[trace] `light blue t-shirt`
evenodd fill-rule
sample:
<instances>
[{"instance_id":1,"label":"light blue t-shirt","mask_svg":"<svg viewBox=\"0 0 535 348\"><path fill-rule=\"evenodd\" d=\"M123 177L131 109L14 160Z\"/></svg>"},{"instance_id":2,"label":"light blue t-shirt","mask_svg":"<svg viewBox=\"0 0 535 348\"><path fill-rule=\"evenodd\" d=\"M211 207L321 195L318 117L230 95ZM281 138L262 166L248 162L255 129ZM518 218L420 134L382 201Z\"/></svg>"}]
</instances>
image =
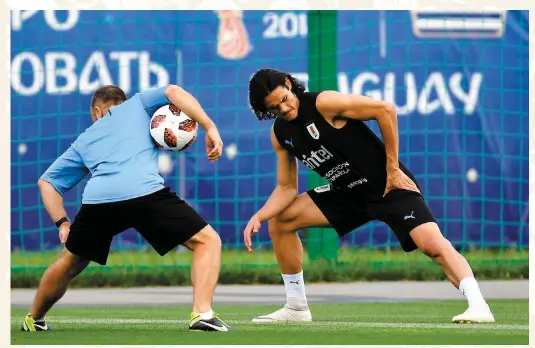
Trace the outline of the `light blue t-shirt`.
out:
<instances>
[{"instance_id":1,"label":"light blue t-shirt","mask_svg":"<svg viewBox=\"0 0 535 348\"><path fill-rule=\"evenodd\" d=\"M41 178L49 183L62 195L76 185L86 174L91 173L91 177L85 188L82 199L83 204L94 204L126 200L147 195L164 188L163 184L164 180L159 174L158 167L158 150L151 137L149 130L150 117L160 107L170 103L164 93L166 87L150 89L139 93L117 106L112 107L108 113L85 130L71 145L46 171Z\"/></svg>"}]
</instances>

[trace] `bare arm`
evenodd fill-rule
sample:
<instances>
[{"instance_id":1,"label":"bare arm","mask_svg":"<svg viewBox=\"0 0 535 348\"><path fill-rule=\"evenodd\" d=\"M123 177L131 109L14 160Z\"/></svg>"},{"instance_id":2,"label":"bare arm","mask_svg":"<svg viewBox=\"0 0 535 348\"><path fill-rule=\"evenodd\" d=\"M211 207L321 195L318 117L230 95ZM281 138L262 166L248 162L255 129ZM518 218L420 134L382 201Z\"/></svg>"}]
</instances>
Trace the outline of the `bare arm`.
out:
<instances>
[{"instance_id":1,"label":"bare arm","mask_svg":"<svg viewBox=\"0 0 535 348\"><path fill-rule=\"evenodd\" d=\"M54 223L55 222L62 218L67 216L67 213L64 208L63 198L50 183L42 179L38 179L38 186L41 194L42 200L46 210L50 216Z\"/></svg>"},{"instance_id":2,"label":"bare arm","mask_svg":"<svg viewBox=\"0 0 535 348\"><path fill-rule=\"evenodd\" d=\"M296 198L298 189L297 171L298 171L296 158L288 153L278 142L272 128L271 133L271 141L278 159L277 166L277 186L263 207L259 210L257 214L260 222L264 222L269 220L287 208Z\"/></svg>"},{"instance_id":3,"label":"bare arm","mask_svg":"<svg viewBox=\"0 0 535 348\"><path fill-rule=\"evenodd\" d=\"M297 195L297 161L295 157L290 155L278 142L272 128L271 133L271 141L278 159L278 165L277 174L278 184L265 204L250 220L244 231L244 243L249 252L252 252L252 247L251 236L259 231L261 223L269 220L287 208L295 199Z\"/></svg>"},{"instance_id":4,"label":"bare arm","mask_svg":"<svg viewBox=\"0 0 535 348\"><path fill-rule=\"evenodd\" d=\"M61 156L57 158L41 177L38 181L38 186L40 190L45 207L51 218L55 222L61 218L68 216L63 205L63 195L77 184L90 172L85 166L80 154L75 150L74 146L70 146Z\"/></svg>"},{"instance_id":5,"label":"bare arm","mask_svg":"<svg viewBox=\"0 0 535 348\"><path fill-rule=\"evenodd\" d=\"M395 108L392 104L360 95L344 94L334 91L325 91L320 94L317 99L317 108L323 114L326 119L331 120L337 116L366 121L372 119L377 121L385 146L387 161L387 171L391 171L399 169L398 149L399 145L397 117Z\"/></svg>"},{"instance_id":6,"label":"bare arm","mask_svg":"<svg viewBox=\"0 0 535 348\"><path fill-rule=\"evenodd\" d=\"M169 85L165 91L165 95L169 101L183 111L190 117L199 124L206 130L213 128L215 125L214 123L206 113L196 98L194 97L188 92L182 88L176 85Z\"/></svg>"},{"instance_id":7,"label":"bare arm","mask_svg":"<svg viewBox=\"0 0 535 348\"><path fill-rule=\"evenodd\" d=\"M385 189L383 195L386 195L390 190L395 188L411 190L419 192L418 186L399 168L398 150L399 146L398 128L396 110L392 104L367 97L358 95L348 95L333 91L326 91L319 94L316 101L318 110L328 121L332 121L335 117L340 116L351 119L363 120L369 120L373 119L377 121L385 145L386 157L386 170L387 176Z\"/></svg>"},{"instance_id":8,"label":"bare arm","mask_svg":"<svg viewBox=\"0 0 535 348\"><path fill-rule=\"evenodd\" d=\"M213 163L221 156L223 148L223 142L215 124L206 113L195 97L180 87L175 85L169 85L165 91L166 98L174 105L185 112L190 117L204 128L206 132L206 153L209 160Z\"/></svg>"},{"instance_id":9,"label":"bare arm","mask_svg":"<svg viewBox=\"0 0 535 348\"><path fill-rule=\"evenodd\" d=\"M67 217L67 213L64 208L63 200L63 196L59 194L53 186L49 183L42 179L38 179L38 186L40 190L43 203L47 211L54 223L63 217ZM64 221L59 227L59 238L61 243L65 245L70 231L71 223L68 221Z\"/></svg>"},{"instance_id":10,"label":"bare arm","mask_svg":"<svg viewBox=\"0 0 535 348\"><path fill-rule=\"evenodd\" d=\"M72 145L51 165L38 181L38 185L44 206L54 223L60 219L67 216L64 206L63 194L77 184L89 171L85 166L82 159ZM70 229L70 222L64 222L59 229L59 235L61 243L65 243Z\"/></svg>"}]
</instances>

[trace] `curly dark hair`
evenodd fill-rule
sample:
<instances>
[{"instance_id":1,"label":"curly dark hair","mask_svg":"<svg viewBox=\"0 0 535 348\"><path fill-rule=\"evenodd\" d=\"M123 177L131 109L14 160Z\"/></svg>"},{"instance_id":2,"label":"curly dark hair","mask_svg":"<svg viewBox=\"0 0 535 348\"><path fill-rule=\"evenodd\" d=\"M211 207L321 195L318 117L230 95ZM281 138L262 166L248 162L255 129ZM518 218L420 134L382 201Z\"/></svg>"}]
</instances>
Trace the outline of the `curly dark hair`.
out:
<instances>
[{"instance_id":1,"label":"curly dark hair","mask_svg":"<svg viewBox=\"0 0 535 348\"><path fill-rule=\"evenodd\" d=\"M289 74L273 69L262 69L257 71L251 79L249 85L249 102L252 110L259 120L265 120L274 119L277 117L265 107L264 100L269 94L279 86L287 87L285 83L287 78L291 83L291 92L298 96L305 92L305 86Z\"/></svg>"}]
</instances>

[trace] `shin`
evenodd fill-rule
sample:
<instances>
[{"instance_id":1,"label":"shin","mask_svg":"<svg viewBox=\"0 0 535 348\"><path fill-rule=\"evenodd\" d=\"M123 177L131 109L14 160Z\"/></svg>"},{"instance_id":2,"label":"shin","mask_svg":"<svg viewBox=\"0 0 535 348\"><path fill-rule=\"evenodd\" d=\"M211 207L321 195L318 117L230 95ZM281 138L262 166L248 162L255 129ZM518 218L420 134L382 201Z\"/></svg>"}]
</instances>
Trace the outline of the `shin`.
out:
<instances>
[{"instance_id":1,"label":"shin","mask_svg":"<svg viewBox=\"0 0 535 348\"><path fill-rule=\"evenodd\" d=\"M477 306L486 303L481 293L470 266L467 261L451 244L447 239L443 237L437 224L433 223L427 223L417 227L411 232L411 236L419 248L423 253L431 258L442 267L446 275L450 281L467 299L470 306Z\"/></svg>"},{"instance_id":2,"label":"shin","mask_svg":"<svg viewBox=\"0 0 535 348\"><path fill-rule=\"evenodd\" d=\"M221 241L219 235L208 225L186 242L184 244L193 251L193 257L191 269L191 278L193 289L193 312L198 313L204 313L211 312L211 306L214 292L219 277L221 253Z\"/></svg>"},{"instance_id":3,"label":"shin","mask_svg":"<svg viewBox=\"0 0 535 348\"><path fill-rule=\"evenodd\" d=\"M35 319L39 319L45 316L52 306L64 295L71 280L84 270L90 261L84 260L64 249L57 261L52 264L45 272L42 278L30 312L29 314Z\"/></svg>"}]
</instances>

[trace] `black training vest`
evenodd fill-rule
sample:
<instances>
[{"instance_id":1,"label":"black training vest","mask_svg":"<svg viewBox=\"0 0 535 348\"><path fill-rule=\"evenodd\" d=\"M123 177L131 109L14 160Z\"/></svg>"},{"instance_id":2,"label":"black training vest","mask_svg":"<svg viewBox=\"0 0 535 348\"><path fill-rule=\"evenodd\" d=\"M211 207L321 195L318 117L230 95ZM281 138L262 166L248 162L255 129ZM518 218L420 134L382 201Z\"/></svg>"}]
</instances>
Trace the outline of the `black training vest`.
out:
<instances>
[{"instance_id":1,"label":"black training vest","mask_svg":"<svg viewBox=\"0 0 535 348\"><path fill-rule=\"evenodd\" d=\"M300 105L297 118L289 122L279 118L274 121L274 133L280 145L297 158L306 166L328 180L334 189L350 190L356 193L356 197L363 200L376 200L382 197L386 184L386 153L384 144L363 121L348 119L346 125L340 129L333 128L316 109L316 98L322 92L306 92L299 96ZM400 161L400 169L406 174L417 184L415 178Z\"/></svg>"}]
</instances>

